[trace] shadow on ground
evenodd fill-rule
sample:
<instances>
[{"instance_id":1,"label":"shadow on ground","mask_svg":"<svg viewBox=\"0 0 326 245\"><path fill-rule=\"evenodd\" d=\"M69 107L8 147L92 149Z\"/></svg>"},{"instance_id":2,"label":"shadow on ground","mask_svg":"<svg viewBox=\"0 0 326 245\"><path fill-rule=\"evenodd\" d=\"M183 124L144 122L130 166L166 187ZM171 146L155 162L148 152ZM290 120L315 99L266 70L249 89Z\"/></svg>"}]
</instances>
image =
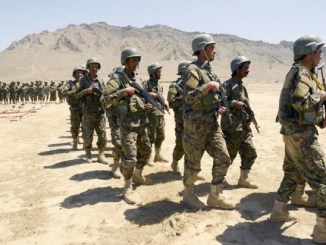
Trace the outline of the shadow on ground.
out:
<instances>
[{"instance_id":1,"label":"shadow on ground","mask_svg":"<svg viewBox=\"0 0 326 245\"><path fill-rule=\"evenodd\" d=\"M186 206L166 199L154 202L132 209L126 210L124 214L127 220L133 223L137 224L141 226L146 225L151 225L160 223L167 218L176 213L180 213L185 212L189 210Z\"/></svg>"},{"instance_id":2,"label":"shadow on ground","mask_svg":"<svg viewBox=\"0 0 326 245\"><path fill-rule=\"evenodd\" d=\"M273 223L267 220L259 222L246 222L237 224L233 226L229 226L222 234L216 237L217 241L224 245L244 244L259 245L275 244L286 245L306 245L315 244L309 239L302 239L291 237L284 236L283 233L284 231L294 225L297 222L279 223Z\"/></svg>"},{"instance_id":3,"label":"shadow on ground","mask_svg":"<svg viewBox=\"0 0 326 245\"><path fill-rule=\"evenodd\" d=\"M78 158L76 159L68 160L56 163L52 165L46 166L43 167L46 169L53 169L64 168L73 166L77 165L82 164L86 161L83 159Z\"/></svg>"},{"instance_id":4,"label":"shadow on ground","mask_svg":"<svg viewBox=\"0 0 326 245\"><path fill-rule=\"evenodd\" d=\"M110 171L104 170L96 170L92 171L89 171L84 173L78 174L76 174L71 177L70 176L70 180L73 180L79 182L87 180L97 179L102 180L108 180L112 178L112 174Z\"/></svg>"},{"instance_id":5,"label":"shadow on ground","mask_svg":"<svg viewBox=\"0 0 326 245\"><path fill-rule=\"evenodd\" d=\"M162 172L152 173L148 175L144 176L147 177L154 183L152 184L161 184L170 182L175 181L180 181L182 180L182 176L179 174L172 171L168 171L166 172Z\"/></svg>"},{"instance_id":6,"label":"shadow on ground","mask_svg":"<svg viewBox=\"0 0 326 245\"><path fill-rule=\"evenodd\" d=\"M86 191L79 194L73 195L64 199L64 200L60 205L61 207L69 209L72 208L78 208L87 205L94 205L98 203L105 202L118 202L122 200L121 194L122 192L122 188L102 187L97 187L99 188L90 189Z\"/></svg>"}]
</instances>

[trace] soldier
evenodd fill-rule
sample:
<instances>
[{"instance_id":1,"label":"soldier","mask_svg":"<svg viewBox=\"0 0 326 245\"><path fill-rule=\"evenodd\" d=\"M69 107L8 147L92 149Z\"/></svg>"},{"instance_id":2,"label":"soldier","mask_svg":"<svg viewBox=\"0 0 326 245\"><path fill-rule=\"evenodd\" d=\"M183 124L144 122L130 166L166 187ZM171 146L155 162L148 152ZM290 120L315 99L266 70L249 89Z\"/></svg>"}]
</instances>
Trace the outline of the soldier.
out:
<instances>
[{"instance_id":1,"label":"soldier","mask_svg":"<svg viewBox=\"0 0 326 245\"><path fill-rule=\"evenodd\" d=\"M36 85L37 100L42 103L43 99L42 101L43 86L42 81L38 81Z\"/></svg>"},{"instance_id":2,"label":"soldier","mask_svg":"<svg viewBox=\"0 0 326 245\"><path fill-rule=\"evenodd\" d=\"M17 84L15 88L15 99L17 103L22 102L23 102L22 93L22 84L21 86L20 81L17 81Z\"/></svg>"},{"instance_id":3,"label":"soldier","mask_svg":"<svg viewBox=\"0 0 326 245\"><path fill-rule=\"evenodd\" d=\"M316 205L318 209L317 216L317 221L313 231L313 240L318 243L326 243L326 196L325 155L318 142L316 124L322 128L326 127L326 121L324 115L325 111L323 107L323 103L326 99L326 93L321 83L317 80L312 71L317 66L321 59L322 47L324 44L318 36L312 35L306 35L297 39L293 44L294 63L287 75L280 96L277 120L281 125L281 132L285 146L285 150L290 160L286 162L292 166L284 166L284 177L278 190L274 205L270 217L271 221L278 222L286 222L296 219L286 209L286 204L295 190L297 183L298 176L303 176L314 192L316 196Z\"/></svg>"},{"instance_id":4,"label":"soldier","mask_svg":"<svg viewBox=\"0 0 326 245\"><path fill-rule=\"evenodd\" d=\"M213 158L212 177L212 181L210 187L210 193L207 200L207 204L212 207L227 209L234 209L234 205L227 202L222 195L222 188L225 175L230 164L230 159L222 132L217 120L217 113L222 114L227 108L220 106L221 97L217 94L220 88L220 83L218 78L212 71L209 61L213 61L216 53L215 46L215 42L212 36L208 34L198 34L192 41L192 45L193 55L197 56L197 60L193 62L186 68L184 78L185 85L184 100L184 122L183 145L185 153L185 161L183 182L185 189L183 196L183 202L193 208L201 208L205 206L194 193L194 185L197 179L197 175L201 170L201 159L205 150Z\"/></svg>"},{"instance_id":5,"label":"soldier","mask_svg":"<svg viewBox=\"0 0 326 245\"><path fill-rule=\"evenodd\" d=\"M32 103L36 103L37 97L36 90L36 86L35 86L33 81L32 81L29 86L28 89L28 93L32 102Z\"/></svg>"},{"instance_id":6,"label":"soldier","mask_svg":"<svg viewBox=\"0 0 326 245\"><path fill-rule=\"evenodd\" d=\"M12 81L9 86L9 103L11 103L15 104L16 102L16 85L14 81Z\"/></svg>"},{"instance_id":7,"label":"soldier","mask_svg":"<svg viewBox=\"0 0 326 245\"><path fill-rule=\"evenodd\" d=\"M118 122L118 106L117 104L113 104L108 108L106 110L106 116L107 116L110 128L111 137L111 141L113 145L113 149L112 153L113 157L113 164L111 170L112 174L114 178L121 178L121 176L119 173L119 167L122 154L121 143L120 132L120 128ZM120 66L115 68L114 69L109 75L109 81L119 75L114 75L117 71L118 73L116 74L122 73L125 67L124 66Z\"/></svg>"},{"instance_id":8,"label":"soldier","mask_svg":"<svg viewBox=\"0 0 326 245\"><path fill-rule=\"evenodd\" d=\"M64 87L64 81L62 81L58 84L57 89L59 99L59 103L63 103L64 97L62 91Z\"/></svg>"},{"instance_id":9,"label":"soldier","mask_svg":"<svg viewBox=\"0 0 326 245\"><path fill-rule=\"evenodd\" d=\"M49 92L50 94L49 86L47 82L48 81L44 81L44 85L42 89L42 101L49 101Z\"/></svg>"},{"instance_id":10,"label":"soldier","mask_svg":"<svg viewBox=\"0 0 326 245\"><path fill-rule=\"evenodd\" d=\"M50 101L55 102L56 102L56 97L57 89L55 84L54 81L51 81L49 88L50 97Z\"/></svg>"},{"instance_id":11,"label":"soldier","mask_svg":"<svg viewBox=\"0 0 326 245\"><path fill-rule=\"evenodd\" d=\"M79 131L82 121L82 109L80 105L80 101L75 97L77 91L79 87L79 82L81 78L85 75L86 71L82 66L78 66L74 68L73 67L72 76L74 77L74 81L70 80L62 90L62 92L63 96L67 97L67 103L69 104L71 128L70 129L73 140L72 145L73 143L73 150L77 150L78 139Z\"/></svg>"},{"instance_id":12,"label":"soldier","mask_svg":"<svg viewBox=\"0 0 326 245\"><path fill-rule=\"evenodd\" d=\"M251 120L249 115L245 108L250 108L249 103L249 99L247 90L242 80L244 78L249 74L249 67L251 62L246 56L238 56L231 61L231 78L223 83L223 85L230 107L230 113L232 116L232 121L230 122L229 117L226 113L221 116L221 126L226 142L228 150L232 163L236 157L238 152L239 152L241 158L240 175L238 186L240 187L252 189L256 189L259 187L249 181L248 175L257 157L257 153L252 141L252 132L250 126Z\"/></svg>"},{"instance_id":13,"label":"soldier","mask_svg":"<svg viewBox=\"0 0 326 245\"><path fill-rule=\"evenodd\" d=\"M104 93L103 105L107 108L111 107L113 105L117 105L118 109L118 120L120 128L120 133L122 152L122 156L120 168L121 172L124 177L125 183L123 191L123 198L126 203L133 204L139 202L139 198L135 192L132 189L131 178L134 183L146 185L151 183L147 179L142 176L143 169L149 160L151 152L151 147L147 131L148 120L146 111L152 110L152 105L145 102L144 98L138 93L136 93L136 89L130 84L135 83L142 88L142 82L136 71L138 67L141 57L140 53L134 48L125 48L121 53L121 64L125 66L121 72L117 70L106 86Z\"/></svg>"},{"instance_id":14,"label":"soldier","mask_svg":"<svg viewBox=\"0 0 326 245\"><path fill-rule=\"evenodd\" d=\"M167 99L170 108L172 108L174 112L175 126L175 145L172 156L173 156L173 160L171 166L172 170L176 172L179 171L178 162L183 156L184 152L182 140L183 130L183 88L184 86L182 78L183 78L183 73L185 69L191 62L189 61L182 61L178 66L178 73L177 73L180 77L175 81L170 84Z\"/></svg>"},{"instance_id":15,"label":"soldier","mask_svg":"<svg viewBox=\"0 0 326 245\"><path fill-rule=\"evenodd\" d=\"M96 131L98 138L97 144L98 148L98 157L97 161L104 164L108 164L105 158L104 151L107 143L106 134L105 130L106 126L104 111L101 105L100 98L104 84L99 79L97 75L98 70L101 68L101 64L97 60L96 58L92 57L87 60L86 67L88 69L88 73L80 79L78 92L77 93L76 98L81 100L82 109L83 115L82 119L83 137L84 148L86 153L86 162L91 164L92 160L92 156L91 152L94 130Z\"/></svg>"},{"instance_id":16,"label":"soldier","mask_svg":"<svg viewBox=\"0 0 326 245\"><path fill-rule=\"evenodd\" d=\"M9 91L6 83L4 82L1 88L3 98L4 104L8 104L9 103L8 99L8 95Z\"/></svg>"},{"instance_id":17,"label":"soldier","mask_svg":"<svg viewBox=\"0 0 326 245\"><path fill-rule=\"evenodd\" d=\"M165 129L164 131L165 124L164 117L164 113L155 106L148 114L149 124L148 128L148 132L150 140L152 146L154 143L155 151L154 162L160 161L163 162L168 162L160 153L162 144L165 138ZM161 74L162 66L158 63L152 63L147 67L148 75L150 76L150 80L144 81L144 87L155 100L161 105L163 110L168 110L168 106L165 104L163 94L163 88L159 84L159 79L161 78Z\"/></svg>"}]
</instances>

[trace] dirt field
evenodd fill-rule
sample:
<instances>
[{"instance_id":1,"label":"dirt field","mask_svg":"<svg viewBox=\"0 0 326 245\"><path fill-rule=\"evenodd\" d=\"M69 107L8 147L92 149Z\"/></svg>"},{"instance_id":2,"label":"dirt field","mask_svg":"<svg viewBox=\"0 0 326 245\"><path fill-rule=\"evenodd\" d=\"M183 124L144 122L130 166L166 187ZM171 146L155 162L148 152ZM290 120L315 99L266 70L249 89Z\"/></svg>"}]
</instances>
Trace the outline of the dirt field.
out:
<instances>
[{"instance_id":1,"label":"dirt field","mask_svg":"<svg viewBox=\"0 0 326 245\"><path fill-rule=\"evenodd\" d=\"M226 179L232 185L224 190L225 196L236 204L236 210L226 211L208 208L200 211L192 211L180 202L181 198L179 194L183 189L181 176L170 171L170 163L156 163L152 166L145 167L144 174L155 183L151 186L138 186L137 190L144 201L142 206L127 205L121 198L123 180L113 179L107 165L97 163L87 164L83 162L84 150L71 151L71 142L68 104L35 105L35 112L21 117L4 118L4 114L0 113L0 143L1 153L0 176L0 200L1 204L0 223L0 244L225 244L312 244L311 235L315 220L314 209L299 208L289 204L289 208L298 218L298 222L276 225L267 221L273 204L275 193L282 177L283 144L279 130L280 126L275 121L281 84L256 84L247 84L252 107L256 114L256 118L261 127L259 135L253 127L255 145L259 154L250 176L260 185L258 190L239 189L236 185L239 175L239 158L230 166ZM202 161L202 174L207 181L198 181L196 191L202 201L206 202L211 176L212 159L206 153ZM163 154L171 161L174 144L174 122L173 113L166 115L166 139L163 145ZM1 105L0 112L12 110L28 111L33 105L26 105L21 108ZM320 130L320 144L326 147L326 133ZM106 157L112 162L112 146L109 141ZM107 131L109 137L109 127Z\"/></svg>"}]
</instances>

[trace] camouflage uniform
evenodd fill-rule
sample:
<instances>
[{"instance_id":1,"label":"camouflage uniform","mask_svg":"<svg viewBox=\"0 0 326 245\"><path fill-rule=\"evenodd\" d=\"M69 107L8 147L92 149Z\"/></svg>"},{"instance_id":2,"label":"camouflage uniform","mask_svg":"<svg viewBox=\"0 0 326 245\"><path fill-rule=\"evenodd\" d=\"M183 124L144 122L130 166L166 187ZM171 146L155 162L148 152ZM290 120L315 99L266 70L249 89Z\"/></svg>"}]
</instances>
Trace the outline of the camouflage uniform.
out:
<instances>
[{"instance_id":1,"label":"camouflage uniform","mask_svg":"<svg viewBox=\"0 0 326 245\"><path fill-rule=\"evenodd\" d=\"M164 112L163 112L156 107L152 107L154 108L148 113L149 126L148 124L148 134L150 139L150 143L153 145L154 143L155 153L154 162L158 161L167 162L167 160L162 157L160 153L162 144L165 138L165 127ZM160 99L155 98L154 101L155 100L161 105L163 109L165 108L165 104L163 94L163 88L158 84L159 82L160 81L152 76L151 75L150 79L144 82L144 86L147 91L156 93L159 97Z\"/></svg>"},{"instance_id":2,"label":"camouflage uniform","mask_svg":"<svg viewBox=\"0 0 326 245\"><path fill-rule=\"evenodd\" d=\"M3 98L4 104L8 104L9 103L8 99L8 95L9 91L6 83L4 83L1 88Z\"/></svg>"},{"instance_id":3,"label":"camouflage uniform","mask_svg":"<svg viewBox=\"0 0 326 245\"><path fill-rule=\"evenodd\" d=\"M175 125L175 146L173 152L173 161L178 161L183 157L184 153L183 145L182 141L183 129L183 101L182 103L183 95L183 87L182 78L180 77L175 81L170 84L167 99L170 108L173 108L174 113Z\"/></svg>"},{"instance_id":4,"label":"camouflage uniform","mask_svg":"<svg viewBox=\"0 0 326 245\"><path fill-rule=\"evenodd\" d=\"M106 124L104 112L103 107L102 109L100 101L100 97L97 93L91 94L87 94L85 89L89 88L94 87L102 91L104 84L100 82L98 78L91 80L87 73L80 81L79 84L79 88L77 93L76 98L81 100L82 110L83 115L82 120L83 133L84 149L87 150L91 150L92 146L93 136L94 130L96 131L98 138L97 145L100 150L105 148L107 140L106 137Z\"/></svg>"},{"instance_id":5,"label":"camouflage uniform","mask_svg":"<svg viewBox=\"0 0 326 245\"><path fill-rule=\"evenodd\" d=\"M220 184L224 181L224 177L230 164L230 159L222 132L218 124L216 111L220 102L220 99L217 93L209 93L201 86L210 81L217 81L218 79L215 74L212 73L210 65L196 60L192 65L188 66L185 71L185 96L184 119L184 125L183 144L186 157L184 175L184 182L187 182L187 177L191 174L201 172L201 164L200 162L204 152L206 150L211 157L213 157L212 177L212 184L216 185Z\"/></svg>"},{"instance_id":6,"label":"camouflage uniform","mask_svg":"<svg viewBox=\"0 0 326 245\"><path fill-rule=\"evenodd\" d=\"M313 74L305 67L299 64L295 64L288 73L281 94L278 116L278 120L282 125L280 133L282 134L285 145L285 156L283 169L284 171L284 176L278 191L276 199L284 203L288 202L298 183L303 183L303 178L305 179L316 194L316 205L318 209L318 217L326 217L326 195L325 156L318 142L318 132L315 126L322 123L324 110L322 104L321 96L316 84L313 80Z\"/></svg>"},{"instance_id":7,"label":"camouflage uniform","mask_svg":"<svg viewBox=\"0 0 326 245\"><path fill-rule=\"evenodd\" d=\"M11 103L15 104L16 102L16 86L15 82L11 82L9 86L9 103Z\"/></svg>"},{"instance_id":8,"label":"camouflage uniform","mask_svg":"<svg viewBox=\"0 0 326 245\"><path fill-rule=\"evenodd\" d=\"M141 86L142 86L142 82L139 76L134 73L132 78L129 78L125 71L117 71L112 77L108 83L104 91L104 98L102 102L106 108L116 105L118 109L118 120L120 128L120 132L122 155L120 170L123 175L125 180L130 180L133 174L135 166L138 169L143 169L148 162L151 151L151 147L147 131L148 119L144 108L145 102L143 98L136 93L129 97L123 90L128 87L130 82L135 82Z\"/></svg>"},{"instance_id":9,"label":"camouflage uniform","mask_svg":"<svg viewBox=\"0 0 326 245\"><path fill-rule=\"evenodd\" d=\"M56 86L54 82L51 82L50 86L49 87L50 97L50 101L56 102L56 98L57 90Z\"/></svg>"},{"instance_id":10,"label":"camouflage uniform","mask_svg":"<svg viewBox=\"0 0 326 245\"><path fill-rule=\"evenodd\" d=\"M232 78L223 83L223 86L227 95L227 99L229 102L230 108L230 112L232 116L232 123L230 123L228 115L223 114L221 118L221 126L226 142L228 150L232 163L236 157L237 153L239 152L241 159L241 164L240 168L243 170L250 170L257 156L256 150L253 144L252 139L252 132L250 126L251 120L250 122L249 116L244 110L240 110L235 107L235 102L239 100L242 101L247 101L249 104L249 99L248 95L247 90L242 81L238 81L234 75Z\"/></svg>"},{"instance_id":11,"label":"camouflage uniform","mask_svg":"<svg viewBox=\"0 0 326 245\"><path fill-rule=\"evenodd\" d=\"M80 127L82 122L82 109L80 103L80 101L75 97L76 93L78 90L79 84L77 80L73 80L75 81L69 81L63 89L62 92L63 96L67 97L67 103L69 104L71 128L70 129L72 137L76 142L78 137Z\"/></svg>"}]
</instances>

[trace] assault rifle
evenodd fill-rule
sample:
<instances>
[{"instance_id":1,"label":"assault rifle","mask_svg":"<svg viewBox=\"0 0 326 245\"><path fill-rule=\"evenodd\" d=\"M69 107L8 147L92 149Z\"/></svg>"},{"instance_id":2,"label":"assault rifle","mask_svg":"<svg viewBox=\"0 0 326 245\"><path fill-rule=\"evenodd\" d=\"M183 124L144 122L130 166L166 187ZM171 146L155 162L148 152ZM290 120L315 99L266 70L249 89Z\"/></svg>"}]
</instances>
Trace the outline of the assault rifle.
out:
<instances>
[{"instance_id":1,"label":"assault rifle","mask_svg":"<svg viewBox=\"0 0 326 245\"><path fill-rule=\"evenodd\" d=\"M151 95L138 84L136 82L132 81L130 81L129 84L130 86L135 88L137 92L138 93L147 101L151 104L156 107L163 113L164 113L164 102L162 105L151 97Z\"/></svg>"},{"instance_id":2,"label":"assault rifle","mask_svg":"<svg viewBox=\"0 0 326 245\"><path fill-rule=\"evenodd\" d=\"M94 87L92 87L92 89L95 95L97 96L101 96L102 94L102 93L98 88Z\"/></svg>"},{"instance_id":3,"label":"assault rifle","mask_svg":"<svg viewBox=\"0 0 326 245\"><path fill-rule=\"evenodd\" d=\"M258 133L260 133L260 129L259 131L260 126L259 126L255 117L255 115L249 104L248 100L242 98L241 94L238 94L239 100L244 103L245 103L246 106L245 106L243 110L247 113L251 122L253 122L254 125ZM232 87L232 90L236 88L239 85L236 85Z\"/></svg>"}]
</instances>

